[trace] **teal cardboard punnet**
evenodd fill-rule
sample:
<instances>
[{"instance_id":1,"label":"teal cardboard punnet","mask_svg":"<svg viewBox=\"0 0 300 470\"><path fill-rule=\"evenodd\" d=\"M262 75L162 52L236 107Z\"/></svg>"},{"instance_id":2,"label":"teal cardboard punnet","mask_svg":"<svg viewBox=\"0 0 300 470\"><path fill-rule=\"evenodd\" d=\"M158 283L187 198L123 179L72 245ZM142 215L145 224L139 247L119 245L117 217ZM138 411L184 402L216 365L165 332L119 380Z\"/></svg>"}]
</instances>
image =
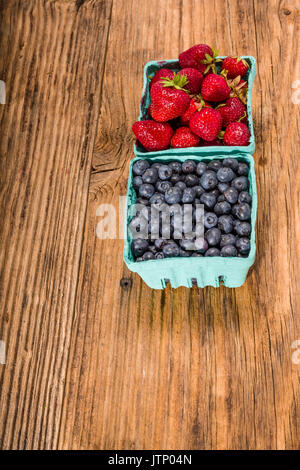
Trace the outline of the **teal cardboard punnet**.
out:
<instances>
[{"instance_id":1,"label":"teal cardboard punnet","mask_svg":"<svg viewBox=\"0 0 300 470\"><path fill-rule=\"evenodd\" d=\"M220 152L220 147L218 147L220 153L213 156L209 155L164 155L164 152L156 152L157 156L154 158L147 155L139 156L131 161L129 171L129 176L126 200L125 215L125 222L124 261L130 270L139 274L147 285L154 289L163 289L166 285L166 280L168 280L173 288L181 286L191 287L196 283L198 287L212 286L219 287L220 283L230 288L239 287L245 282L247 275L249 269L254 262L256 249L255 240L255 225L257 209L257 195L254 162L252 155L244 153L232 155L230 156L249 163L249 178L250 186L249 191L252 196L252 200L251 223L252 227L251 238L251 248L248 257L244 258L233 257L229 258L219 257L206 257L168 258L157 260L152 260L137 262L134 261L130 247L132 239L128 230L129 218L129 207L136 202L136 193L132 185L132 166L137 160L144 159L161 162L178 161L182 162L188 159L192 159L196 161L209 161L215 159L224 159L229 155Z\"/></svg>"},{"instance_id":2,"label":"teal cardboard punnet","mask_svg":"<svg viewBox=\"0 0 300 470\"><path fill-rule=\"evenodd\" d=\"M228 155L245 153L249 154L253 154L255 149L255 143L253 127L252 108L252 93L253 83L256 73L256 61L254 57L250 56L242 56L248 63L250 67L246 76L248 81L247 106L248 121L249 129L251 134L248 146L222 146L221 148L223 153ZM139 115L138 121L148 119L147 114L147 110L150 104L150 96L149 85L150 81L149 77L154 75L155 72L164 67L169 68L175 71L179 71L179 65L178 60L164 60L162 61L151 61L146 64L144 68L144 83L141 101L140 100ZM178 155L214 155L220 153L220 146L192 147L181 149L172 149L172 148L162 151L147 151L137 142L134 146L134 152L136 156L141 156L154 157L160 155L169 155L173 156ZM224 59L224 56L218 58Z\"/></svg>"}]
</instances>

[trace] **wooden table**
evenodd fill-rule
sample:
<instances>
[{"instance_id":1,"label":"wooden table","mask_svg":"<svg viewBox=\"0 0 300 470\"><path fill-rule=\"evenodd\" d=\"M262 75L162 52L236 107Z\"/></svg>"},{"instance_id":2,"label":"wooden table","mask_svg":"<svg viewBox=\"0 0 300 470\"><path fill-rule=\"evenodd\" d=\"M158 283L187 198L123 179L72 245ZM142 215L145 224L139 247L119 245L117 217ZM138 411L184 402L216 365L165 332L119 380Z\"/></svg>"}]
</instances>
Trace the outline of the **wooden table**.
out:
<instances>
[{"instance_id":1,"label":"wooden table","mask_svg":"<svg viewBox=\"0 0 300 470\"><path fill-rule=\"evenodd\" d=\"M294 449L300 445L300 359L295 341L300 339L300 196L299 143L300 62L299 57L300 5L298 1L220 0L76 0L2 0L0 79L6 82L6 105L1 104L0 233L0 339L6 343L6 365L0 365L0 442L3 449ZM257 148L255 153L259 200L257 229L258 249L257 261L245 284L239 289L184 288L153 291L125 267L122 258L123 240L99 240L96 235L98 205L109 202L119 208L119 197L125 194L129 162L133 155L132 122L137 118L144 63L152 59L176 58L179 52L201 41L220 47L222 54L255 55L258 60L258 75L255 80L253 103Z\"/></svg>"}]
</instances>

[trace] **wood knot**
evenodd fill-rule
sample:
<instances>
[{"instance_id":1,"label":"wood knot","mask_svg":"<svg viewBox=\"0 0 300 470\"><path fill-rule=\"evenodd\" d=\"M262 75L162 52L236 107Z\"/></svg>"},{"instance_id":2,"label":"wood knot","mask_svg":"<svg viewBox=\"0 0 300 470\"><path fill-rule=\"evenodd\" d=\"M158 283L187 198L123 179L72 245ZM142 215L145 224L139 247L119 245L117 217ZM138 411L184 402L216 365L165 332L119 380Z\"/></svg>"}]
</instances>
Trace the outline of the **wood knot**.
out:
<instances>
[{"instance_id":1,"label":"wood knot","mask_svg":"<svg viewBox=\"0 0 300 470\"><path fill-rule=\"evenodd\" d=\"M122 278L120 281L120 286L125 290L129 290L131 288L132 284L132 280L129 278Z\"/></svg>"},{"instance_id":2,"label":"wood knot","mask_svg":"<svg viewBox=\"0 0 300 470\"><path fill-rule=\"evenodd\" d=\"M284 9L283 11L284 15L286 15L287 16L291 14L291 11L287 9Z\"/></svg>"}]
</instances>

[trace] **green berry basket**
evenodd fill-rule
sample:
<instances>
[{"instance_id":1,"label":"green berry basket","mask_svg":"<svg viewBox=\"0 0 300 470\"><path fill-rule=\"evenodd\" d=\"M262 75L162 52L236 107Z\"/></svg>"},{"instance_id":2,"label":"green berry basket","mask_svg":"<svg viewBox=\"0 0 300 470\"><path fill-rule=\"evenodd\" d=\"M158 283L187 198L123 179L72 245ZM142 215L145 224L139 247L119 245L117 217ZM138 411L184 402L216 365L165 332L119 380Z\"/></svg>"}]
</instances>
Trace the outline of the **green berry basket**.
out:
<instances>
[{"instance_id":1,"label":"green berry basket","mask_svg":"<svg viewBox=\"0 0 300 470\"><path fill-rule=\"evenodd\" d=\"M252 93L253 83L256 73L256 61L254 57L250 56L242 56L248 63L250 67L246 75L248 82L247 104L248 124L250 132L249 146L221 146L194 147L179 149L169 149L162 151L146 151L137 141L134 146L134 152L136 156L145 157L154 157L162 155L174 156L201 155L217 155L221 152L227 155L239 154L243 153L248 154L253 154L255 149L255 144L252 113ZM151 61L147 63L144 68L144 83L142 95L139 108L139 120L149 119L147 111L150 104L149 77L154 75L158 70L165 67L175 71L179 71L179 64L178 60L164 60L162 61ZM217 58L225 59L224 55Z\"/></svg>"},{"instance_id":2,"label":"green berry basket","mask_svg":"<svg viewBox=\"0 0 300 470\"><path fill-rule=\"evenodd\" d=\"M255 227L257 208L257 196L254 160L250 154L242 153L230 156L240 161L249 163L249 191L252 196L251 225L252 226L251 237L251 246L249 255L245 258L233 257L187 257L169 258L136 262L134 261L131 250L131 244L132 238L128 230L129 218L129 207L136 202L136 193L132 185L132 166L137 160L144 159L160 162L165 162L176 161L183 162L188 159L192 159L196 161L207 161L226 158L229 154L221 153L219 147L219 154L213 155L178 155L178 150L175 155L165 155L165 152L156 152L155 158L148 154L134 158L130 163L125 212L124 260L130 271L137 272L148 286L154 289L162 289L166 287L166 282L170 282L172 288L176 288L180 286L191 287L195 285L202 288L206 286L210 286L219 287L220 283L231 288L239 287L245 282L247 275L249 269L254 262L256 249L255 240Z\"/></svg>"}]
</instances>

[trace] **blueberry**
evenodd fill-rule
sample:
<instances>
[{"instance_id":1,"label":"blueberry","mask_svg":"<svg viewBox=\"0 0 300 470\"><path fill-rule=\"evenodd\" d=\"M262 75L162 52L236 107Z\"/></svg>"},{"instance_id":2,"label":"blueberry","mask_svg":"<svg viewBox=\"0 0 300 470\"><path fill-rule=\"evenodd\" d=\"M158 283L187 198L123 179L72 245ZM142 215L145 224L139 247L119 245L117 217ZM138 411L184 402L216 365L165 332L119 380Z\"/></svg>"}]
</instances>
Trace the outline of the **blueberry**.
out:
<instances>
[{"instance_id":1,"label":"blueberry","mask_svg":"<svg viewBox=\"0 0 300 470\"><path fill-rule=\"evenodd\" d=\"M221 232L217 227L216 229L215 227L210 229L205 233L205 237L207 241L210 246L214 246L219 244L221 237Z\"/></svg>"},{"instance_id":2,"label":"blueberry","mask_svg":"<svg viewBox=\"0 0 300 470\"><path fill-rule=\"evenodd\" d=\"M144 261L148 260L155 259L155 255L150 251L148 251L143 254L143 259Z\"/></svg>"},{"instance_id":3,"label":"blueberry","mask_svg":"<svg viewBox=\"0 0 300 470\"><path fill-rule=\"evenodd\" d=\"M178 245L174 242L168 242L163 248L163 253L165 257L175 257L179 256L179 254L180 250Z\"/></svg>"},{"instance_id":4,"label":"blueberry","mask_svg":"<svg viewBox=\"0 0 300 470\"><path fill-rule=\"evenodd\" d=\"M236 237L234 234L230 233L226 233L221 235L220 246L221 248L227 245L235 245L236 241Z\"/></svg>"},{"instance_id":5,"label":"blueberry","mask_svg":"<svg viewBox=\"0 0 300 470\"><path fill-rule=\"evenodd\" d=\"M217 177L215 172L211 170L206 170L202 175L200 179L200 182L203 188L207 190L211 190L215 188L217 186L218 182Z\"/></svg>"},{"instance_id":6,"label":"blueberry","mask_svg":"<svg viewBox=\"0 0 300 470\"><path fill-rule=\"evenodd\" d=\"M179 240L179 244L182 249L188 251L194 251L195 249L195 247L194 242L192 238L184 238Z\"/></svg>"},{"instance_id":7,"label":"blueberry","mask_svg":"<svg viewBox=\"0 0 300 470\"><path fill-rule=\"evenodd\" d=\"M163 247L164 246L167 244L167 240L162 238L157 238L156 240L155 238L154 245L157 250L161 250Z\"/></svg>"},{"instance_id":8,"label":"blueberry","mask_svg":"<svg viewBox=\"0 0 300 470\"><path fill-rule=\"evenodd\" d=\"M136 201L137 204L142 204L146 206L150 206L148 205L150 204L148 199L142 197L138 197Z\"/></svg>"},{"instance_id":9,"label":"blueberry","mask_svg":"<svg viewBox=\"0 0 300 470\"><path fill-rule=\"evenodd\" d=\"M218 171L222 166L222 162L219 160L213 160L208 163L207 168L210 170Z\"/></svg>"},{"instance_id":10,"label":"blueberry","mask_svg":"<svg viewBox=\"0 0 300 470\"><path fill-rule=\"evenodd\" d=\"M164 194L166 191L168 189L172 187L172 183L168 181L158 181L156 184L156 188L159 192Z\"/></svg>"},{"instance_id":11,"label":"blueberry","mask_svg":"<svg viewBox=\"0 0 300 470\"><path fill-rule=\"evenodd\" d=\"M135 215L131 220L129 224L129 229L133 236L138 237L137 233L141 233L140 232L145 235L146 235L148 226L148 222L143 216L139 216ZM143 235L139 235L139 238L143 237L141 236Z\"/></svg>"},{"instance_id":12,"label":"blueberry","mask_svg":"<svg viewBox=\"0 0 300 470\"><path fill-rule=\"evenodd\" d=\"M154 193L152 197L150 198L150 202L153 207L157 210L162 210L165 203L165 199L163 194L159 193Z\"/></svg>"},{"instance_id":13,"label":"blueberry","mask_svg":"<svg viewBox=\"0 0 300 470\"><path fill-rule=\"evenodd\" d=\"M182 171L181 164L180 162L173 161L175 162L170 162L168 165L171 169L174 175L175 174L181 174Z\"/></svg>"},{"instance_id":14,"label":"blueberry","mask_svg":"<svg viewBox=\"0 0 300 470\"><path fill-rule=\"evenodd\" d=\"M208 245L207 241L203 238L196 238L195 241L195 246L197 250L199 253L203 253L208 249Z\"/></svg>"},{"instance_id":15,"label":"blueberry","mask_svg":"<svg viewBox=\"0 0 300 470\"><path fill-rule=\"evenodd\" d=\"M139 187L139 196L149 199L153 195L155 190L153 185L145 183Z\"/></svg>"},{"instance_id":16,"label":"blueberry","mask_svg":"<svg viewBox=\"0 0 300 470\"><path fill-rule=\"evenodd\" d=\"M246 255L249 253L250 249L250 239L246 237L240 237L242 238L238 238L236 242L236 246L240 254Z\"/></svg>"},{"instance_id":17,"label":"blueberry","mask_svg":"<svg viewBox=\"0 0 300 470\"><path fill-rule=\"evenodd\" d=\"M231 168L234 172L236 172L238 171L239 163L236 159L232 158L225 158L223 161L223 166Z\"/></svg>"},{"instance_id":18,"label":"blueberry","mask_svg":"<svg viewBox=\"0 0 300 470\"><path fill-rule=\"evenodd\" d=\"M147 240L141 239L142 238L138 238L134 240L133 240L131 244L131 248L134 256L137 257L142 256L148 249L149 244L148 244Z\"/></svg>"},{"instance_id":19,"label":"blueberry","mask_svg":"<svg viewBox=\"0 0 300 470\"><path fill-rule=\"evenodd\" d=\"M137 257L136 260L136 262L144 261L142 255L141 257Z\"/></svg>"},{"instance_id":20,"label":"blueberry","mask_svg":"<svg viewBox=\"0 0 300 470\"><path fill-rule=\"evenodd\" d=\"M239 195L237 189L236 189L233 187L229 187L229 188L225 190L223 194L224 194L225 199L231 204L235 204L237 202Z\"/></svg>"},{"instance_id":21,"label":"blueberry","mask_svg":"<svg viewBox=\"0 0 300 470\"><path fill-rule=\"evenodd\" d=\"M192 174L187 174L185 177L184 181L186 185L186 186L190 187L195 186L199 184L199 179L196 175Z\"/></svg>"},{"instance_id":22,"label":"blueberry","mask_svg":"<svg viewBox=\"0 0 300 470\"><path fill-rule=\"evenodd\" d=\"M218 215L229 214L231 211L231 205L226 201L222 201L224 202L217 202L215 206L214 207L214 212Z\"/></svg>"},{"instance_id":23,"label":"blueberry","mask_svg":"<svg viewBox=\"0 0 300 470\"><path fill-rule=\"evenodd\" d=\"M143 182L146 183L150 184L154 184L157 182L158 178L158 172L156 168L148 168L144 173L142 176Z\"/></svg>"},{"instance_id":24,"label":"blueberry","mask_svg":"<svg viewBox=\"0 0 300 470\"><path fill-rule=\"evenodd\" d=\"M200 162L197 164L196 171L196 172L198 176L202 176L203 173L207 170L207 166L205 162Z\"/></svg>"},{"instance_id":25,"label":"blueberry","mask_svg":"<svg viewBox=\"0 0 300 470\"><path fill-rule=\"evenodd\" d=\"M141 176L145 171L145 170L149 168L150 166L149 162L146 160L139 160L133 164L132 169L134 175Z\"/></svg>"},{"instance_id":26,"label":"blueberry","mask_svg":"<svg viewBox=\"0 0 300 470\"><path fill-rule=\"evenodd\" d=\"M205 255L203 256L207 257L220 256L220 250L217 248L209 248L205 253Z\"/></svg>"},{"instance_id":27,"label":"blueberry","mask_svg":"<svg viewBox=\"0 0 300 470\"><path fill-rule=\"evenodd\" d=\"M252 198L248 191L241 191L238 197L239 204L240 203L246 203L251 204L252 200Z\"/></svg>"},{"instance_id":28,"label":"blueberry","mask_svg":"<svg viewBox=\"0 0 300 470\"><path fill-rule=\"evenodd\" d=\"M156 162L152 164L151 167L152 168L156 168L157 170L164 164Z\"/></svg>"},{"instance_id":29,"label":"blueberry","mask_svg":"<svg viewBox=\"0 0 300 470\"><path fill-rule=\"evenodd\" d=\"M227 183L233 180L235 177L236 176L232 169L228 167L221 167L217 172L217 176L218 180L222 183Z\"/></svg>"},{"instance_id":30,"label":"blueberry","mask_svg":"<svg viewBox=\"0 0 300 470\"><path fill-rule=\"evenodd\" d=\"M178 174L173 174L170 179L169 181L173 184L176 184L177 182L182 181L182 176Z\"/></svg>"},{"instance_id":31,"label":"blueberry","mask_svg":"<svg viewBox=\"0 0 300 470\"><path fill-rule=\"evenodd\" d=\"M149 245L149 246L148 250L155 255L157 253L157 249L156 249L155 245Z\"/></svg>"},{"instance_id":32,"label":"blueberry","mask_svg":"<svg viewBox=\"0 0 300 470\"><path fill-rule=\"evenodd\" d=\"M204 192L200 197L200 202L205 205L205 208L210 209L211 209L215 206L216 202L216 198L215 195L210 192Z\"/></svg>"},{"instance_id":33,"label":"blueberry","mask_svg":"<svg viewBox=\"0 0 300 470\"><path fill-rule=\"evenodd\" d=\"M204 227L209 229L213 227L217 226L218 222L218 218L216 214L212 212L206 212L204 215Z\"/></svg>"},{"instance_id":34,"label":"blueberry","mask_svg":"<svg viewBox=\"0 0 300 470\"><path fill-rule=\"evenodd\" d=\"M235 178L234 178L231 184L232 186L233 187L239 191L244 191L248 189L248 178L245 176L239 176Z\"/></svg>"},{"instance_id":35,"label":"blueberry","mask_svg":"<svg viewBox=\"0 0 300 470\"><path fill-rule=\"evenodd\" d=\"M180 202L182 197L182 191L180 188L176 187L171 187L173 188L168 189L165 194L165 201L169 204L176 204Z\"/></svg>"},{"instance_id":36,"label":"blueberry","mask_svg":"<svg viewBox=\"0 0 300 470\"><path fill-rule=\"evenodd\" d=\"M191 254L191 257L203 257L203 255L199 253L195 252Z\"/></svg>"},{"instance_id":37,"label":"blueberry","mask_svg":"<svg viewBox=\"0 0 300 470\"><path fill-rule=\"evenodd\" d=\"M235 246L231 245L227 245L223 247L222 248L220 253L222 257L233 257L237 256L237 250Z\"/></svg>"},{"instance_id":38,"label":"blueberry","mask_svg":"<svg viewBox=\"0 0 300 470\"><path fill-rule=\"evenodd\" d=\"M196 197L200 198L200 196L206 191L201 187L203 186L197 185L193 187L196 192Z\"/></svg>"},{"instance_id":39,"label":"blueberry","mask_svg":"<svg viewBox=\"0 0 300 470\"><path fill-rule=\"evenodd\" d=\"M135 176L132 181L134 189L138 190L139 186L141 186L142 183L143 185L143 181L141 176Z\"/></svg>"},{"instance_id":40,"label":"blueberry","mask_svg":"<svg viewBox=\"0 0 300 470\"><path fill-rule=\"evenodd\" d=\"M186 187L186 183L183 181L178 181L174 186L179 188L183 191Z\"/></svg>"},{"instance_id":41,"label":"blueberry","mask_svg":"<svg viewBox=\"0 0 300 470\"><path fill-rule=\"evenodd\" d=\"M230 187L228 183L219 183L218 186L219 191L222 193L224 193L224 191Z\"/></svg>"},{"instance_id":42,"label":"blueberry","mask_svg":"<svg viewBox=\"0 0 300 470\"><path fill-rule=\"evenodd\" d=\"M160 179L164 181L170 179L170 178L172 175L172 170L169 166L165 165L161 165L158 169L158 175Z\"/></svg>"},{"instance_id":43,"label":"blueberry","mask_svg":"<svg viewBox=\"0 0 300 470\"><path fill-rule=\"evenodd\" d=\"M249 171L249 168L247 164L243 162L241 162L238 164L238 168L237 173L239 176L247 176Z\"/></svg>"},{"instance_id":44,"label":"blueberry","mask_svg":"<svg viewBox=\"0 0 300 470\"><path fill-rule=\"evenodd\" d=\"M251 227L250 223L246 222L244 222L237 220L239 221L236 221L234 228L235 231L239 236L244 237L250 236L251 232Z\"/></svg>"},{"instance_id":45,"label":"blueberry","mask_svg":"<svg viewBox=\"0 0 300 470\"><path fill-rule=\"evenodd\" d=\"M155 259L163 259L164 258L164 254L161 252L159 252L155 254Z\"/></svg>"},{"instance_id":46,"label":"blueberry","mask_svg":"<svg viewBox=\"0 0 300 470\"><path fill-rule=\"evenodd\" d=\"M250 219L251 215L251 208L249 204L247 203L243 203L239 204L236 204L233 208L233 214L239 219L243 221L248 220Z\"/></svg>"},{"instance_id":47,"label":"blueberry","mask_svg":"<svg viewBox=\"0 0 300 470\"><path fill-rule=\"evenodd\" d=\"M191 188L186 188L183 190L183 194L181 200L183 204L192 203L195 199L196 193L194 189L190 187Z\"/></svg>"},{"instance_id":48,"label":"blueberry","mask_svg":"<svg viewBox=\"0 0 300 470\"><path fill-rule=\"evenodd\" d=\"M218 196L217 201L217 202L221 202L225 201L225 197L224 194L222 194Z\"/></svg>"},{"instance_id":49,"label":"blueberry","mask_svg":"<svg viewBox=\"0 0 300 470\"><path fill-rule=\"evenodd\" d=\"M179 257L189 257L191 252L187 251L184 251L186 250L180 248L179 251Z\"/></svg>"},{"instance_id":50,"label":"blueberry","mask_svg":"<svg viewBox=\"0 0 300 470\"><path fill-rule=\"evenodd\" d=\"M219 217L218 222L218 228L222 231L226 233L228 233L232 232L233 228L233 220L231 215L223 215Z\"/></svg>"},{"instance_id":51,"label":"blueberry","mask_svg":"<svg viewBox=\"0 0 300 470\"><path fill-rule=\"evenodd\" d=\"M186 161L182 163L182 172L186 174L193 173L196 169L196 163L192 160L186 160Z\"/></svg>"}]
</instances>

